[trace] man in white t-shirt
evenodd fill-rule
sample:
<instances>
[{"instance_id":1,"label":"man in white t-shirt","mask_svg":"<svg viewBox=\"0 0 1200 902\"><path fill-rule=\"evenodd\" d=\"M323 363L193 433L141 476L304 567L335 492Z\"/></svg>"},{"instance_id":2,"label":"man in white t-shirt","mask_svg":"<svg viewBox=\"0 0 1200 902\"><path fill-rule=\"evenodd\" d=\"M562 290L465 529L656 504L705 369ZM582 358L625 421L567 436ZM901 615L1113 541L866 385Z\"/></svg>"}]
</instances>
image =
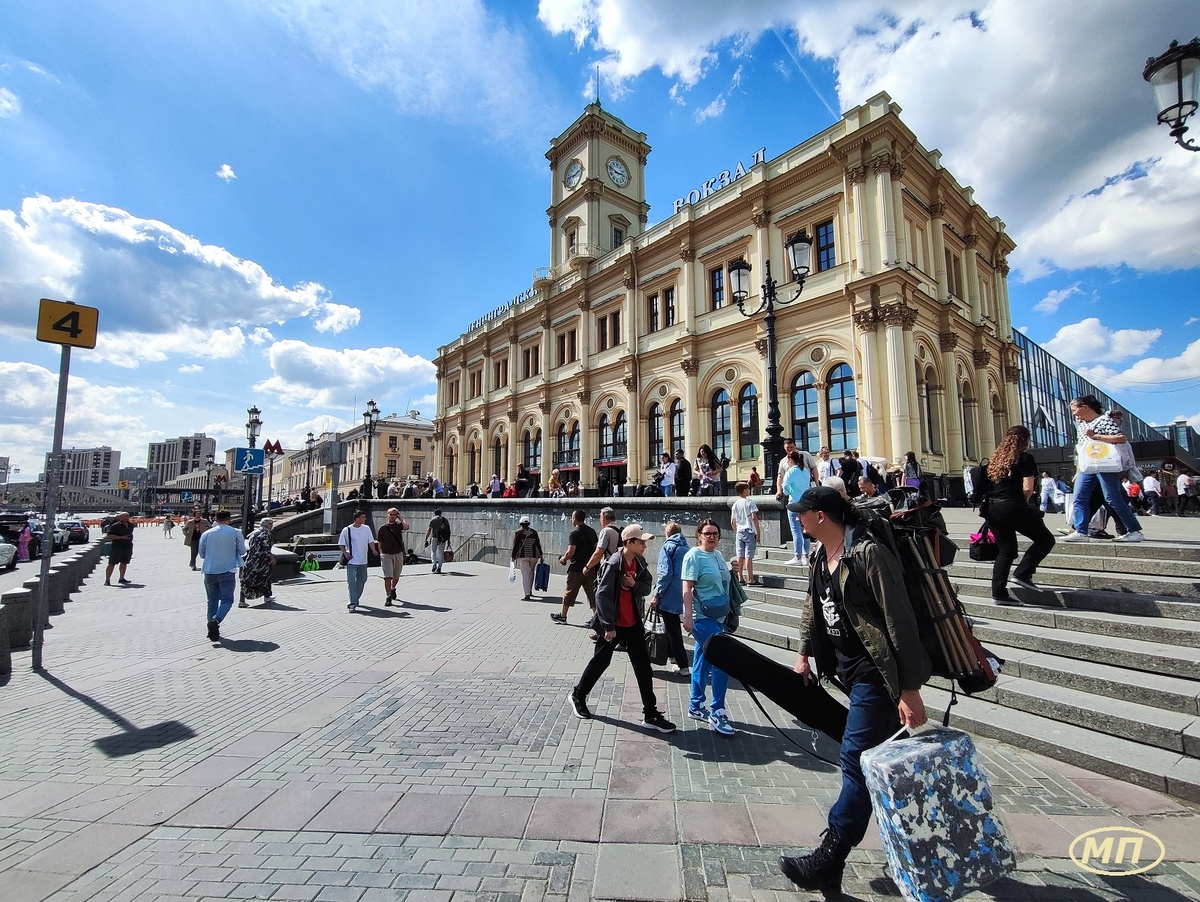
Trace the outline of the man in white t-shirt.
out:
<instances>
[{"instance_id":1,"label":"man in white t-shirt","mask_svg":"<svg viewBox=\"0 0 1200 902\"><path fill-rule=\"evenodd\" d=\"M817 464L817 482L823 484L824 480L830 476L841 476L841 469L839 461L831 457L830 449L826 446L822 446L819 451L819 455L821 459Z\"/></svg>"},{"instance_id":2,"label":"man in white t-shirt","mask_svg":"<svg viewBox=\"0 0 1200 902\"><path fill-rule=\"evenodd\" d=\"M1177 477L1176 481L1177 499L1177 516L1183 517L1191 500L1190 497L1193 484L1193 477L1186 473L1181 472Z\"/></svg>"},{"instance_id":3,"label":"man in white t-shirt","mask_svg":"<svg viewBox=\"0 0 1200 902\"><path fill-rule=\"evenodd\" d=\"M793 465L790 459L791 453L797 450L795 439L791 437L784 437L784 453L777 465L775 485L775 492L777 499L784 504L780 513L780 547L787 547L789 538L791 534L791 525L786 506L787 501L783 492L783 483L788 470ZM805 450L799 450L803 465L810 470L812 484L816 484L818 480L816 471L817 463L811 454Z\"/></svg>"},{"instance_id":4,"label":"man in white t-shirt","mask_svg":"<svg viewBox=\"0 0 1200 902\"><path fill-rule=\"evenodd\" d=\"M1160 482L1157 477L1157 473L1150 473L1145 476L1143 480L1143 492L1145 500L1149 508L1149 516L1155 516L1158 514L1158 506L1162 491Z\"/></svg>"},{"instance_id":5,"label":"man in white t-shirt","mask_svg":"<svg viewBox=\"0 0 1200 902\"><path fill-rule=\"evenodd\" d=\"M1054 479L1048 472L1043 471L1041 477L1041 487L1040 509L1044 512L1049 512L1053 505L1056 488L1056 484Z\"/></svg>"},{"instance_id":6,"label":"man in white t-shirt","mask_svg":"<svg viewBox=\"0 0 1200 902\"><path fill-rule=\"evenodd\" d=\"M378 555L378 548L372 529L366 524L367 516L366 511L358 510L354 512L352 524L344 528L339 536L339 543L347 576L349 598L348 611L355 612L367 581L368 557L372 547Z\"/></svg>"},{"instance_id":7,"label":"man in white t-shirt","mask_svg":"<svg viewBox=\"0 0 1200 902\"><path fill-rule=\"evenodd\" d=\"M753 569L753 560L760 537L760 522L757 504L750 498L750 488L748 483L740 480L735 486L735 492L738 496L732 505L730 525L735 534L735 577L745 585L756 585Z\"/></svg>"}]
</instances>

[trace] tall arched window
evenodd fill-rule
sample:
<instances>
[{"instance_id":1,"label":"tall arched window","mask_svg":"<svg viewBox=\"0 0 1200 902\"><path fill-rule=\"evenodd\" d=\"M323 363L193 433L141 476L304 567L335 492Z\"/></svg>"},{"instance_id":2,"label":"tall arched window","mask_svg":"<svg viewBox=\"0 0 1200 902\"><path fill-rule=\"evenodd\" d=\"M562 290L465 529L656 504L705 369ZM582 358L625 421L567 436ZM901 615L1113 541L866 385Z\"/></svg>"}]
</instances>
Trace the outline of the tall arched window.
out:
<instances>
[{"instance_id":1,"label":"tall arched window","mask_svg":"<svg viewBox=\"0 0 1200 902\"><path fill-rule=\"evenodd\" d=\"M569 450L577 455L580 450L580 426L577 420L572 425L569 441Z\"/></svg>"},{"instance_id":2,"label":"tall arched window","mask_svg":"<svg viewBox=\"0 0 1200 902\"><path fill-rule=\"evenodd\" d=\"M978 448L976 432L975 414L976 406L971 387L969 382L964 381L961 386L960 391L961 404L960 409L960 415L962 427L962 449L965 460L978 460Z\"/></svg>"},{"instance_id":3,"label":"tall arched window","mask_svg":"<svg viewBox=\"0 0 1200 902\"><path fill-rule=\"evenodd\" d=\"M467 482L479 482L478 472L479 468L478 450L473 440L468 446L467 453Z\"/></svg>"},{"instance_id":4,"label":"tall arched window","mask_svg":"<svg viewBox=\"0 0 1200 902\"><path fill-rule=\"evenodd\" d=\"M560 423L558 427L557 436L557 441L556 450L560 453L566 453L569 449L569 438L566 423Z\"/></svg>"},{"instance_id":5,"label":"tall arched window","mask_svg":"<svg viewBox=\"0 0 1200 902\"><path fill-rule=\"evenodd\" d=\"M611 459L613 452L613 429L608 417L607 413L603 413L599 421L598 427L600 442L600 459Z\"/></svg>"},{"instance_id":6,"label":"tall arched window","mask_svg":"<svg viewBox=\"0 0 1200 902\"><path fill-rule=\"evenodd\" d=\"M722 388L714 394L712 400L712 448L717 458L729 457L732 451L731 416L731 408L729 394Z\"/></svg>"},{"instance_id":7,"label":"tall arched window","mask_svg":"<svg viewBox=\"0 0 1200 902\"><path fill-rule=\"evenodd\" d=\"M818 395L813 374L808 371L802 371L796 375L791 384L792 434L799 448L815 455L820 449L820 436L818 406Z\"/></svg>"},{"instance_id":8,"label":"tall arched window","mask_svg":"<svg viewBox=\"0 0 1200 902\"><path fill-rule=\"evenodd\" d=\"M669 442L671 450L684 448L684 413L682 403L678 398L671 402L669 413Z\"/></svg>"},{"instance_id":9,"label":"tall arched window","mask_svg":"<svg viewBox=\"0 0 1200 902\"><path fill-rule=\"evenodd\" d=\"M664 424L662 406L655 402L650 408L647 416L648 466L657 466L664 451Z\"/></svg>"},{"instance_id":10,"label":"tall arched window","mask_svg":"<svg viewBox=\"0 0 1200 902\"><path fill-rule=\"evenodd\" d=\"M492 467L493 471L502 480L506 479L503 470L503 448L501 440L499 436L494 439L493 448L493 463Z\"/></svg>"},{"instance_id":11,"label":"tall arched window","mask_svg":"<svg viewBox=\"0 0 1200 902\"><path fill-rule=\"evenodd\" d=\"M919 388L919 411L921 422L922 449L932 453L941 453L941 445L942 427L940 419L940 411L936 394L935 374L932 368L927 368L922 382Z\"/></svg>"},{"instance_id":12,"label":"tall arched window","mask_svg":"<svg viewBox=\"0 0 1200 902\"><path fill-rule=\"evenodd\" d=\"M739 460L756 460L760 453L760 441L758 403L755 386L747 383L740 391L738 397L738 434Z\"/></svg>"},{"instance_id":13,"label":"tall arched window","mask_svg":"<svg viewBox=\"0 0 1200 902\"><path fill-rule=\"evenodd\" d=\"M626 457L628 448L627 421L626 417L623 411L619 411L614 418L613 433L613 456L617 458Z\"/></svg>"},{"instance_id":14,"label":"tall arched window","mask_svg":"<svg viewBox=\"0 0 1200 902\"><path fill-rule=\"evenodd\" d=\"M457 480L455 467L456 459L456 455L455 446L452 445L447 448L446 455L446 464L447 468L445 472L445 481L454 482Z\"/></svg>"},{"instance_id":15,"label":"tall arched window","mask_svg":"<svg viewBox=\"0 0 1200 902\"><path fill-rule=\"evenodd\" d=\"M532 434L529 430L525 430L523 438L523 459L526 467L530 470L538 470L540 465L541 451L541 431L539 430Z\"/></svg>"},{"instance_id":16,"label":"tall arched window","mask_svg":"<svg viewBox=\"0 0 1200 902\"><path fill-rule=\"evenodd\" d=\"M841 364L830 373L826 390L826 396L829 424L829 445L831 452L857 448L858 442L855 385L851 368L846 364Z\"/></svg>"}]
</instances>

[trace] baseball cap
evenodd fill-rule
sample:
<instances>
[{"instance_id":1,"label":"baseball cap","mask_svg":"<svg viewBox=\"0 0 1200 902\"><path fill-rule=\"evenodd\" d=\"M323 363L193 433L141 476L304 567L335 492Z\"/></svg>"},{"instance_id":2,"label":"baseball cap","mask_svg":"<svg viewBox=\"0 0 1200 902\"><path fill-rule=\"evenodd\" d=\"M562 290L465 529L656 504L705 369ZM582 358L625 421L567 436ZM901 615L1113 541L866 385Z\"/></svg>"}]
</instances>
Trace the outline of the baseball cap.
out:
<instances>
[{"instance_id":1,"label":"baseball cap","mask_svg":"<svg viewBox=\"0 0 1200 902\"><path fill-rule=\"evenodd\" d=\"M519 525L530 525L531 521L528 515L522 516L519 520Z\"/></svg>"},{"instance_id":2,"label":"baseball cap","mask_svg":"<svg viewBox=\"0 0 1200 902\"><path fill-rule=\"evenodd\" d=\"M653 539L654 535L644 532L642 524L632 524L622 529L621 537L623 542L631 540L639 540L648 541Z\"/></svg>"},{"instance_id":3,"label":"baseball cap","mask_svg":"<svg viewBox=\"0 0 1200 902\"><path fill-rule=\"evenodd\" d=\"M788 505L789 510L797 513L801 513L814 510L830 513L844 514L847 504L840 492L830 486L815 486L806 490L797 501Z\"/></svg>"}]
</instances>

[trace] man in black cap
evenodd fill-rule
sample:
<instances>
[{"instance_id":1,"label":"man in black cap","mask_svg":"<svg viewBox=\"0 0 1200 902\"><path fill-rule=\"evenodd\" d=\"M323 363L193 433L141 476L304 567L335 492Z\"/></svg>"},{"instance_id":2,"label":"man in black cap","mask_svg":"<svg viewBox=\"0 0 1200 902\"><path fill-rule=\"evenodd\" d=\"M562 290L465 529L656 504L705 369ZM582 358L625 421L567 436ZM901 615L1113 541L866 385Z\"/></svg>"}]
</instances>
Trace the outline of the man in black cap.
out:
<instances>
[{"instance_id":1,"label":"man in black cap","mask_svg":"<svg viewBox=\"0 0 1200 902\"><path fill-rule=\"evenodd\" d=\"M804 532L820 543L810 572L809 603L804 610L800 635L801 651L793 669L807 680L813 678L812 657L821 678L838 682L849 698L848 720L841 746L842 789L830 812L822 844L808 855L780 858L781 871L797 885L835 895L840 892L844 864L851 849L863 840L871 815L871 803L859 762L862 752L886 740L902 726L914 728L924 724L927 715L919 691L930 675L931 664L921 643L899 560L887 546L874 540L863 517L836 489L815 485L788 507L799 515Z\"/></svg>"}]
</instances>

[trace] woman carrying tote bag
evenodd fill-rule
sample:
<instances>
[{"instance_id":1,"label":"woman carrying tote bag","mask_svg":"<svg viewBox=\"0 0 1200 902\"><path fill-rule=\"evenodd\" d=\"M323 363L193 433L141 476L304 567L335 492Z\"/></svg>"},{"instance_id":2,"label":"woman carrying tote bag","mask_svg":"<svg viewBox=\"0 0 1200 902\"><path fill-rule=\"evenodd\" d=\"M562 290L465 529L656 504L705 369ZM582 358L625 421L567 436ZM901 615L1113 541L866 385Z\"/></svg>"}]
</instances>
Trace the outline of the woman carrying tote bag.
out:
<instances>
[{"instance_id":1,"label":"woman carrying tote bag","mask_svg":"<svg viewBox=\"0 0 1200 902\"><path fill-rule=\"evenodd\" d=\"M1094 513L1093 495L1097 485L1101 489L1104 499L1128 531L1114 541L1141 542L1145 538L1138 520L1129 505L1127 496L1121 484L1121 478L1126 466L1116 446L1127 443L1127 439L1109 416L1103 413L1103 407L1097 398L1089 395L1075 398L1070 405L1077 422L1077 472L1074 488L1074 532L1063 538L1064 542L1090 542L1087 523Z\"/></svg>"}]
</instances>

